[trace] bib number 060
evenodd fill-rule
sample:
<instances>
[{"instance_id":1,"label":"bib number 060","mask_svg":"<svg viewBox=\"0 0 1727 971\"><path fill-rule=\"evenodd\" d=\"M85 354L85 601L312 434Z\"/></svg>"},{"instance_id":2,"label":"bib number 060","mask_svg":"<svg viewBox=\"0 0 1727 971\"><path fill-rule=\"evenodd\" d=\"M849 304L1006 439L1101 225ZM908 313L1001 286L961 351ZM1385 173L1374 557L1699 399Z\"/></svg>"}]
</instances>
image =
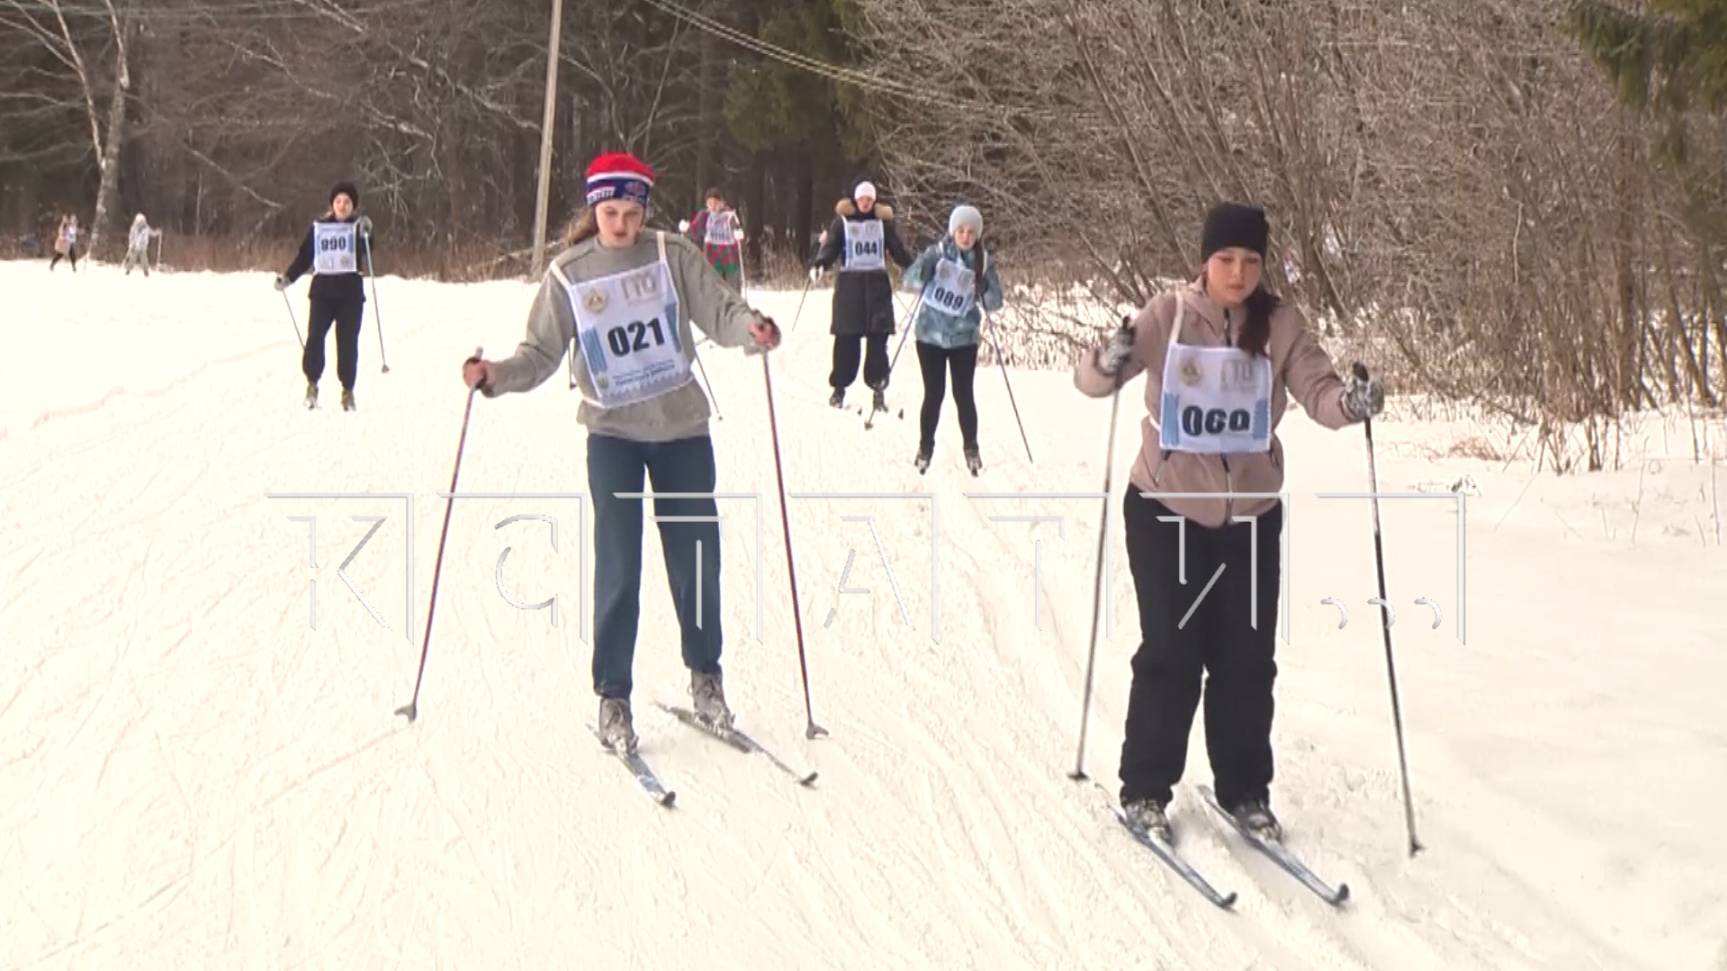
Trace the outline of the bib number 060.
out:
<instances>
[{"instance_id":1,"label":"bib number 060","mask_svg":"<svg viewBox=\"0 0 1727 971\"><path fill-rule=\"evenodd\" d=\"M648 333L651 329L653 337L653 345L662 345L666 342L661 322L656 318L647 322L635 321L628 324L613 327L607 331L607 340L611 351L615 357L626 357L636 351L649 349Z\"/></svg>"},{"instance_id":2,"label":"bib number 060","mask_svg":"<svg viewBox=\"0 0 1727 971\"><path fill-rule=\"evenodd\" d=\"M1185 434L1192 436L1207 434L1215 435L1225 432L1247 432L1251 427L1251 415L1246 409L1203 409L1197 406L1188 406L1181 411L1181 425Z\"/></svg>"}]
</instances>

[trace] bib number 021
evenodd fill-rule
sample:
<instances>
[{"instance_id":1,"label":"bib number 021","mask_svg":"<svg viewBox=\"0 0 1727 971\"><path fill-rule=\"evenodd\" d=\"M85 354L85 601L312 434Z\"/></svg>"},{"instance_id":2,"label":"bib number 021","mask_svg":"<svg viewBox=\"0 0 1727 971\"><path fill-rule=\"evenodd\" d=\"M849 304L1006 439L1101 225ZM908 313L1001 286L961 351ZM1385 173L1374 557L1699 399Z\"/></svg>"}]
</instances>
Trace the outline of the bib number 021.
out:
<instances>
[{"instance_id":1,"label":"bib number 021","mask_svg":"<svg viewBox=\"0 0 1727 971\"><path fill-rule=\"evenodd\" d=\"M647 322L635 321L628 324L613 327L607 331L607 340L611 351L615 357L626 357L636 351L647 350L650 346L648 335L651 329L653 337L652 346L662 345L666 342L661 323L657 317Z\"/></svg>"},{"instance_id":2,"label":"bib number 021","mask_svg":"<svg viewBox=\"0 0 1727 971\"><path fill-rule=\"evenodd\" d=\"M1199 436L1205 434L1216 435L1226 431L1238 433L1247 432L1251 427L1251 415L1246 409L1203 409L1197 406L1187 406L1181 412L1181 426L1184 433L1190 436Z\"/></svg>"}]
</instances>

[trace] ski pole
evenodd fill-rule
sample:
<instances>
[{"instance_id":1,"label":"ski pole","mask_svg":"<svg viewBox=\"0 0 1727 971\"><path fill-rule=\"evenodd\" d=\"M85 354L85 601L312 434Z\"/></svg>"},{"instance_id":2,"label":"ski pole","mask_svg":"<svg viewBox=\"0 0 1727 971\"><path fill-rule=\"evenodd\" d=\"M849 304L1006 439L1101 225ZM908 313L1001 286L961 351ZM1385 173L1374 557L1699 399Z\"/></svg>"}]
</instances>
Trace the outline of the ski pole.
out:
<instances>
[{"instance_id":1,"label":"ski pole","mask_svg":"<svg viewBox=\"0 0 1727 971\"><path fill-rule=\"evenodd\" d=\"M289 317L297 338L304 352L305 347L305 340L300 331L288 296L285 289L279 291L284 301Z\"/></svg>"},{"instance_id":2,"label":"ski pole","mask_svg":"<svg viewBox=\"0 0 1727 971\"><path fill-rule=\"evenodd\" d=\"M1029 445L1029 441L1012 391L1005 361L994 335L994 319L984 310L985 329L997 359L998 368L1002 373L1010 402L1028 457L1028 463L1035 464Z\"/></svg>"},{"instance_id":3,"label":"ski pole","mask_svg":"<svg viewBox=\"0 0 1727 971\"><path fill-rule=\"evenodd\" d=\"M1084 770L1084 755L1087 733L1089 710L1094 680L1095 661L1102 611L1103 569L1106 548L1108 515L1111 492L1114 442L1122 383L1118 374L1112 396L1103 486L1103 495L1097 554L1097 564L1094 581L1093 613L1086 671L1083 690L1082 713L1075 767L1069 774L1070 779L1081 781L1089 779ZM1131 318L1123 316L1122 330L1129 327Z\"/></svg>"},{"instance_id":4,"label":"ski pole","mask_svg":"<svg viewBox=\"0 0 1727 971\"><path fill-rule=\"evenodd\" d=\"M717 421L724 419L717 402L717 398L714 394L712 384L706 373L705 368L698 354L692 348L692 354L698 369L701 373L702 382L706 386L709 397L713 405Z\"/></svg>"},{"instance_id":5,"label":"ski pole","mask_svg":"<svg viewBox=\"0 0 1727 971\"><path fill-rule=\"evenodd\" d=\"M361 236L366 255L367 265L367 274L371 281L372 299L377 330L379 335L380 355L382 363L382 373L389 373L390 369L387 363L382 330L381 310L376 293L376 277L369 242L369 233L362 233Z\"/></svg>"},{"instance_id":6,"label":"ski pole","mask_svg":"<svg viewBox=\"0 0 1727 971\"><path fill-rule=\"evenodd\" d=\"M807 717L806 738L812 739L829 733L814 722L799 596L798 593L780 446L769 362L771 352L762 355L769 420L780 506L798 654Z\"/></svg>"},{"instance_id":7,"label":"ski pole","mask_svg":"<svg viewBox=\"0 0 1727 971\"><path fill-rule=\"evenodd\" d=\"M923 301L924 294L921 290L913 303L907 317L906 327L902 332L900 340L890 361L889 376L897 363L897 359L910 333L915 329L917 313Z\"/></svg>"},{"instance_id":8,"label":"ski pole","mask_svg":"<svg viewBox=\"0 0 1727 971\"><path fill-rule=\"evenodd\" d=\"M1363 420L1367 455L1379 600L1381 605L1382 630L1407 829L1409 854L1413 857L1424 848L1417 837L1407 762L1400 703L1395 670L1388 602L1371 416ZM1351 366L1354 379L1358 385L1365 385L1370 379L1365 365L1358 361Z\"/></svg>"},{"instance_id":9,"label":"ski pole","mask_svg":"<svg viewBox=\"0 0 1727 971\"><path fill-rule=\"evenodd\" d=\"M794 314L791 331L795 332L801 317L801 313L811 285L813 284L814 279L806 276L806 282L802 289L797 309Z\"/></svg>"},{"instance_id":10,"label":"ski pole","mask_svg":"<svg viewBox=\"0 0 1727 971\"><path fill-rule=\"evenodd\" d=\"M452 475L450 490L440 536L427 618L423 635L422 650L412 699L409 704L397 709L395 714L406 716L411 724L417 717L417 706L428 655L442 562L465 442L476 386L469 389ZM482 349L478 347L470 361L481 360Z\"/></svg>"}]
</instances>

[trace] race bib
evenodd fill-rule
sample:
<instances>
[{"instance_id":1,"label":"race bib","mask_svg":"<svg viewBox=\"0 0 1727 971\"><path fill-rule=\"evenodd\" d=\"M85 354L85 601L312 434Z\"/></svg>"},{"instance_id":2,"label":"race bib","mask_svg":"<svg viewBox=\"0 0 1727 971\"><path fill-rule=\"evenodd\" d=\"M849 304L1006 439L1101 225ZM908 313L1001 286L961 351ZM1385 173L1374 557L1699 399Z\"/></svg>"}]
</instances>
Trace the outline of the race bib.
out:
<instances>
[{"instance_id":1,"label":"race bib","mask_svg":"<svg viewBox=\"0 0 1727 971\"><path fill-rule=\"evenodd\" d=\"M847 252L842 271L874 271L886 269L883 250L884 231L882 223L878 218L858 221L844 220Z\"/></svg>"},{"instance_id":2,"label":"race bib","mask_svg":"<svg viewBox=\"0 0 1727 971\"><path fill-rule=\"evenodd\" d=\"M950 315L963 317L969 314L975 305L975 273L956 260L944 257L937 262L925 299L928 304Z\"/></svg>"},{"instance_id":3,"label":"race bib","mask_svg":"<svg viewBox=\"0 0 1727 971\"><path fill-rule=\"evenodd\" d=\"M680 306L669 266L663 259L648 266L592 280L564 282L576 322L576 337L593 386L596 405L612 408L648 400L680 387L692 379L690 363L680 346Z\"/></svg>"},{"instance_id":4,"label":"race bib","mask_svg":"<svg viewBox=\"0 0 1727 971\"><path fill-rule=\"evenodd\" d=\"M1271 443L1270 400L1272 388L1271 362L1267 356L1254 355L1237 348L1198 347L1171 342L1166 356L1161 397L1161 446L1164 450L1216 454L1269 451Z\"/></svg>"},{"instance_id":5,"label":"race bib","mask_svg":"<svg viewBox=\"0 0 1727 971\"><path fill-rule=\"evenodd\" d=\"M719 213L710 213L706 224L705 235L705 243L710 246L719 246L732 245L736 243L734 232L735 224L735 217L731 211L723 211Z\"/></svg>"},{"instance_id":6,"label":"race bib","mask_svg":"<svg viewBox=\"0 0 1727 971\"><path fill-rule=\"evenodd\" d=\"M313 227L314 259L313 270L315 275L352 273L357 272L356 236L354 223L340 222L314 222Z\"/></svg>"}]
</instances>

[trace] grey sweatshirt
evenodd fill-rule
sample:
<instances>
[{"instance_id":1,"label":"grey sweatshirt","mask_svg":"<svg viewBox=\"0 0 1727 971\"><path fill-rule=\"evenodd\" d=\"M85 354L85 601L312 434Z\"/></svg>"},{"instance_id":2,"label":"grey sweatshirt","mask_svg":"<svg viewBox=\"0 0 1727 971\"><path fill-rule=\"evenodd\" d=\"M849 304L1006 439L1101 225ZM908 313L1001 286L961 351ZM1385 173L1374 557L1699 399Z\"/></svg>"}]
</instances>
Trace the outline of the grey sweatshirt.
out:
<instances>
[{"instance_id":1,"label":"grey sweatshirt","mask_svg":"<svg viewBox=\"0 0 1727 971\"><path fill-rule=\"evenodd\" d=\"M493 363L493 380L483 392L489 397L534 389L557 371L566 353L572 354L572 370L584 394L576 419L593 433L646 442L661 442L706 435L710 410L705 393L694 380L657 397L617 408L604 408L593 403L596 392L577 343L573 343L575 319L564 284L549 268L530 312L526 337L511 357ZM683 318L678 324L683 349L693 359L692 320L717 346L755 348L748 327L760 318L728 287L693 243L676 233L664 233L666 255ZM552 262L572 283L648 266L658 260L657 230L643 230L633 248L604 249L596 236L575 244Z\"/></svg>"}]
</instances>

